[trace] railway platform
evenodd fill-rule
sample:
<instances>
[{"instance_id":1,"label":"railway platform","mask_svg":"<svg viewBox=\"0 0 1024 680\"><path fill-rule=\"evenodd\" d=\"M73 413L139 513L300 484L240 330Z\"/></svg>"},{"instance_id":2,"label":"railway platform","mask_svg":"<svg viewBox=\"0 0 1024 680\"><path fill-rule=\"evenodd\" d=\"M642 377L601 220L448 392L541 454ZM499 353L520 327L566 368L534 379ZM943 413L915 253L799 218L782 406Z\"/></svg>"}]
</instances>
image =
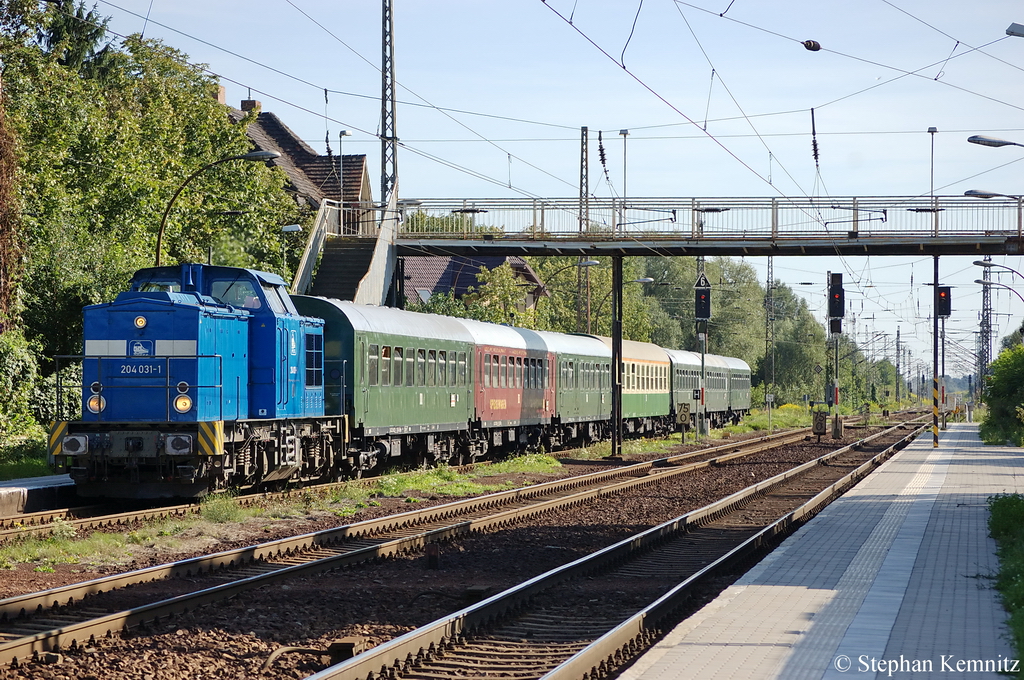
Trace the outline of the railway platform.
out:
<instances>
[{"instance_id":1,"label":"railway platform","mask_svg":"<svg viewBox=\"0 0 1024 680\"><path fill-rule=\"evenodd\" d=\"M0 515L16 514L22 512L33 512L69 504L75 499L75 485L68 474L0 481Z\"/></svg>"},{"instance_id":2,"label":"railway platform","mask_svg":"<svg viewBox=\"0 0 1024 680\"><path fill-rule=\"evenodd\" d=\"M618 677L622 680L676 680L695 678L759 680L824 680L880 678L931 680L959 677L1002 679L1021 669L1008 637L1006 615L992 581L998 567L995 542L987 534L987 499L995 494L1024 492L1024 457L1020 448L984 446L979 439L976 424L958 422L942 433L936 449L929 431L802 527L724 592L680 625Z\"/></svg>"}]
</instances>

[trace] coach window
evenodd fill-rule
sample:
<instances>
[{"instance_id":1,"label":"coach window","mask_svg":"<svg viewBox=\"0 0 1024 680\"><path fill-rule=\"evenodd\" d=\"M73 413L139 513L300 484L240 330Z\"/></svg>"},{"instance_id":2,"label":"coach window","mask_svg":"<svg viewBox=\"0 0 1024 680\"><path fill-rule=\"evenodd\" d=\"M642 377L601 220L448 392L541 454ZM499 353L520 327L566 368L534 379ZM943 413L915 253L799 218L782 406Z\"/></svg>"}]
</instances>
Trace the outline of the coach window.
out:
<instances>
[{"instance_id":1,"label":"coach window","mask_svg":"<svg viewBox=\"0 0 1024 680\"><path fill-rule=\"evenodd\" d=\"M499 359L498 355L492 355L491 372L491 386L496 389L499 385Z\"/></svg>"},{"instance_id":2,"label":"coach window","mask_svg":"<svg viewBox=\"0 0 1024 680\"><path fill-rule=\"evenodd\" d=\"M391 386L391 366L392 360L391 351L391 347L387 346L383 346L381 349L380 374L380 384L383 386Z\"/></svg>"},{"instance_id":3,"label":"coach window","mask_svg":"<svg viewBox=\"0 0 1024 680\"><path fill-rule=\"evenodd\" d=\"M425 386L426 358L426 349L417 349L416 362L416 386Z\"/></svg>"},{"instance_id":4,"label":"coach window","mask_svg":"<svg viewBox=\"0 0 1024 680\"><path fill-rule=\"evenodd\" d=\"M438 386L447 386L447 351L438 351L437 357L438 363Z\"/></svg>"},{"instance_id":5,"label":"coach window","mask_svg":"<svg viewBox=\"0 0 1024 680\"><path fill-rule=\"evenodd\" d=\"M521 357L516 357L516 388L523 388L523 361Z\"/></svg>"},{"instance_id":6,"label":"coach window","mask_svg":"<svg viewBox=\"0 0 1024 680\"><path fill-rule=\"evenodd\" d=\"M394 365L393 376L394 380L393 384L400 387L403 383L403 348L399 347L395 347L393 351L394 359Z\"/></svg>"},{"instance_id":7,"label":"coach window","mask_svg":"<svg viewBox=\"0 0 1024 680\"><path fill-rule=\"evenodd\" d=\"M456 369L456 357L457 353L454 351L448 352L448 374L449 378L448 385L454 387L456 384L456 378L457 374Z\"/></svg>"},{"instance_id":8,"label":"coach window","mask_svg":"<svg viewBox=\"0 0 1024 680\"><path fill-rule=\"evenodd\" d=\"M305 346L306 350L306 387L317 387L323 385L323 336L318 334L306 334Z\"/></svg>"},{"instance_id":9,"label":"coach window","mask_svg":"<svg viewBox=\"0 0 1024 680\"><path fill-rule=\"evenodd\" d=\"M415 348L406 348L405 357L406 364L405 367L405 384L408 388L414 385L415 371Z\"/></svg>"},{"instance_id":10,"label":"coach window","mask_svg":"<svg viewBox=\"0 0 1024 680\"><path fill-rule=\"evenodd\" d=\"M374 386L378 384L378 358L379 346L375 344L370 344L368 347L368 360L367 369L368 383L370 386Z\"/></svg>"},{"instance_id":11,"label":"coach window","mask_svg":"<svg viewBox=\"0 0 1024 680\"><path fill-rule=\"evenodd\" d=\"M490 387L490 379L491 357L490 353L484 355L483 370L483 383L484 387Z\"/></svg>"},{"instance_id":12,"label":"coach window","mask_svg":"<svg viewBox=\"0 0 1024 680\"><path fill-rule=\"evenodd\" d=\"M458 384L461 386L465 386L466 382L466 352L458 352Z\"/></svg>"},{"instance_id":13,"label":"coach window","mask_svg":"<svg viewBox=\"0 0 1024 680\"><path fill-rule=\"evenodd\" d=\"M435 350L429 350L428 353L426 379L426 386L434 386L436 381L437 371L437 358Z\"/></svg>"}]
</instances>

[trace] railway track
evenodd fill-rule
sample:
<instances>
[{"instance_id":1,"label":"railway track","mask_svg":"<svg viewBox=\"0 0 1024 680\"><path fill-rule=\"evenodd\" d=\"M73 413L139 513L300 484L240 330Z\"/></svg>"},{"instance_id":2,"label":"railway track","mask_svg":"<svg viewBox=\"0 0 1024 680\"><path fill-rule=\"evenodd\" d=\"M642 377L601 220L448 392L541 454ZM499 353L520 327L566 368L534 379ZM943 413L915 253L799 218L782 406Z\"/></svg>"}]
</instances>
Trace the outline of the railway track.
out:
<instances>
[{"instance_id":1,"label":"railway track","mask_svg":"<svg viewBox=\"0 0 1024 680\"><path fill-rule=\"evenodd\" d=\"M874 456L850 445L579 560L549 572L319 672L307 680L359 680L382 677L405 680L436 680L444 677L573 680L606 677L639 654L676 623L687 600L706 578L736 569L801 524L925 429L923 425Z\"/></svg>"},{"instance_id":2,"label":"railway track","mask_svg":"<svg viewBox=\"0 0 1024 680\"><path fill-rule=\"evenodd\" d=\"M81 506L5 516L0 516L0 543L27 536L47 536L58 530L72 529L76 532L115 527L130 526L141 522L200 514L202 503L189 503L176 505L119 512L110 512L110 504ZM304 493L323 493L348 485L357 485L369 488L377 484L380 477L371 477L318 485L299 489L243 495L233 498L241 506L246 507L293 498ZM727 443L718 446L665 458L665 464L674 464L678 461L735 448L736 443ZM805 428L743 441L763 443L782 440L798 433L802 436L809 431ZM475 463L451 468L458 473L480 468L488 463Z\"/></svg>"},{"instance_id":3,"label":"railway track","mask_svg":"<svg viewBox=\"0 0 1024 680\"><path fill-rule=\"evenodd\" d=\"M372 559L422 549L425 545L496 527L507 526L527 517L634 487L655 484L673 475L686 474L807 437L805 430L729 444L582 476L480 497L291 538L116 575L38 593L0 600L0 663L7 663L86 642L92 638L196 608L272 582L316 573ZM136 584L173 577L213 574L218 582L197 592L185 592L168 600L146 603L118 612L90 610L88 596Z\"/></svg>"},{"instance_id":4,"label":"railway track","mask_svg":"<svg viewBox=\"0 0 1024 680\"><path fill-rule=\"evenodd\" d=\"M202 503L188 503L112 513L110 504L87 505L28 513L0 516L0 543L27 536L46 536L63 529L70 528L77 532L104 528L129 526L140 522L199 514L202 510ZM232 498L240 507L250 507L271 502L285 500L307 493L323 493L348 485L371 487L379 481L380 477L368 477L275 492L264 492L237 496ZM480 467L481 462L452 468L460 473Z\"/></svg>"}]
</instances>

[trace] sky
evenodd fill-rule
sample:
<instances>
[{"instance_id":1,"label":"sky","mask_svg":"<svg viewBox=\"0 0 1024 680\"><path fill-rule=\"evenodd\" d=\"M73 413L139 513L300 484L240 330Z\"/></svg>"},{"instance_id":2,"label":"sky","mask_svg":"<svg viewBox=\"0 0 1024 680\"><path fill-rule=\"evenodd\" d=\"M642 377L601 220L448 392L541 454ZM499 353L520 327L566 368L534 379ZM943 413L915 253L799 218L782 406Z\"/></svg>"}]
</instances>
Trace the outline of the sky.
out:
<instances>
[{"instance_id":1,"label":"sky","mask_svg":"<svg viewBox=\"0 0 1024 680\"><path fill-rule=\"evenodd\" d=\"M1024 39L1005 35L1010 23L1024 23L1024 7L1012 0L787 0L505 0L394 0L399 185L401 198L577 197L581 126L589 127L592 195L660 197L719 197L960 196L972 188L1013 195L1023 194L1024 148L990 148L967 143L968 136L981 133L1024 143ZM96 0L113 34L159 38L220 78L230 105L257 98L320 153L367 153L375 196L380 174L381 4L367 0ZM877 257L775 258L774 276L804 296L820 319L825 319L825 272L843 272L847 295L847 331L876 356L893 356L896 328L912 351L911 363L930 376L932 258ZM953 314L947 323L946 372L956 376L971 372L982 299L974 257L942 257L941 283L953 286ZM1024 301L1010 290L994 287L993 349L1024 320ZM993 279L1024 292L1024 280L1005 270ZM993 261L1024 273L1024 257L998 255ZM746 258L764 280L766 258ZM598 130L602 133L606 165L599 167ZM803 46L809 39L822 46L815 52Z\"/></svg>"}]
</instances>

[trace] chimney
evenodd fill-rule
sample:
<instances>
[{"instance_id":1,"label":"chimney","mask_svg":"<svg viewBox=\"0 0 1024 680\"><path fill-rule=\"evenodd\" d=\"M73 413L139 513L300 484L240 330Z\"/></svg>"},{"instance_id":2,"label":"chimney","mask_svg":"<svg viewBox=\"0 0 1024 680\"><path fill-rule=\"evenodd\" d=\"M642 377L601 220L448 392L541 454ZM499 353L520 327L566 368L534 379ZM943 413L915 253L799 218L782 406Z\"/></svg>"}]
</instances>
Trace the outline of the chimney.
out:
<instances>
[{"instance_id":1,"label":"chimney","mask_svg":"<svg viewBox=\"0 0 1024 680\"><path fill-rule=\"evenodd\" d=\"M216 97L217 102L222 105L226 105L226 88L222 85L218 85Z\"/></svg>"},{"instance_id":2,"label":"chimney","mask_svg":"<svg viewBox=\"0 0 1024 680\"><path fill-rule=\"evenodd\" d=\"M262 106L260 101L248 99L249 100L241 100L241 110L244 112L248 112L254 110L261 110Z\"/></svg>"}]
</instances>

